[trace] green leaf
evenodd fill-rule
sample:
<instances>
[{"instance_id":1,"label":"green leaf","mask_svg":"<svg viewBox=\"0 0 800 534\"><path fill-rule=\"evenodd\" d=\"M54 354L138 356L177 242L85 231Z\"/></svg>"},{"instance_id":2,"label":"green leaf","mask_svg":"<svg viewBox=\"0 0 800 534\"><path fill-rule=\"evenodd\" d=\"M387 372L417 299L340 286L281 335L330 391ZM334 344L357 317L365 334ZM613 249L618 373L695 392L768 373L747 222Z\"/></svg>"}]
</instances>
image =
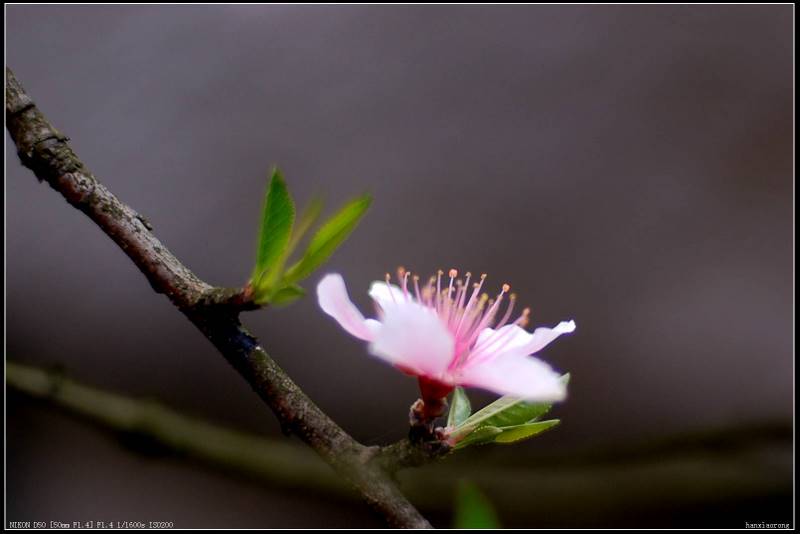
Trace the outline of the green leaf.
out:
<instances>
[{"instance_id":1,"label":"green leaf","mask_svg":"<svg viewBox=\"0 0 800 534\"><path fill-rule=\"evenodd\" d=\"M506 444L521 441L537 435L557 425L560 421L556 419L530 423L509 427L503 428L501 433L494 438L494 442Z\"/></svg>"},{"instance_id":2,"label":"green leaf","mask_svg":"<svg viewBox=\"0 0 800 534\"><path fill-rule=\"evenodd\" d=\"M320 216L323 206L322 200L318 198L313 198L303 211L296 225L289 243L287 256L292 252L303 237Z\"/></svg>"},{"instance_id":3,"label":"green leaf","mask_svg":"<svg viewBox=\"0 0 800 534\"><path fill-rule=\"evenodd\" d=\"M459 387L456 387L453 394L447 422L447 427L455 427L459 425L469 417L471 413L471 407L470 402L463 388Z\"/></svg>"},{"instance_id":4,"label":"green leaf","mask_svg":"<svg viewBox=\"0 0 800 534\"><path fill-rule=\"evenodd\" d=\"M478 529L483 528L487 529L500 528L500 524L495 511L492 505L485 495L472 483L465 481L460 481L457 488L454 527L458 529Z\"/></svg>"},{"instance_id":5,"label":"green leaf","mask_svg":"<svg viewBox=\"0 0 800 534\"><path fill-rule=\"evenodd\" d=\"M513 397L502 397L469 417L457 430L460 433L480 427L487 426L507 427L527 423L545 414L551 407L552 403L532 403Z\"/></svg>"},{"instance_id":6,"label":"green leaf","mask_svg":"<svg viewBox=\"0 0 800 534\"><path fill-rule=\"evenodd\" d=\"M516 397L504 396L473 414L460 425L451 433L452 437L457 439L462 436L469 434L477 428L485 426L504 427L514 426L532 422L544 415L552 408L552 403L534 403L525 401ZM566 384L569 380L569 374L565 374L560 379Z\"/></svg>"},{"instance_id":7,"label":"green leaf","mask_svg":"<svg viewBox=\"0 0 800 534\"><path fill-rule=\"evenodd\" d=\"M492 426L484 426L473 431L465 437L457 442L453 448L456 450L462 449L472 445L480 445L490 443L494 441L496 437L502 433L504 429Z\"/></svg>"},{"instance_id":8,"label":"green leaf","mask_svg":"<svg viewBox=\"0 0 800 534\"><path fill-rule=\"evenodd\" d=\"M273 171L264 203L259 234L256 262L251 280L256 287L264 273L275 266L276 262L281 258L288 245L290 238L295 216L295 206L280 170L276 167Z\"/></svg>"},{"instance_id":9,"label":"green leaf","mask_svg":"<svg viewBox=\"0 0 800 534\"><path fill-rule=\"evenodd\" d=\"M268 302L272 305L276 306L289 304L290 303L305 295L306 291L301 287L295 284L291 284L278 290L268 297Z\"/></svg>"},{"instance_id":10,"label":"green leaf","mask_svg":"<svg viewBox=\"0 0 800 534\"><path fill-rule=\"evenodd\" d=\"M326 261L330 256L344 241L355 228L367 210L371 202L371 196L365 195L348 203L322 226L313 237L305 253L301 259L287 270L285 277L287 283L296 282L308 276Z\"/></svg>"},{"instance_id":11,"label":"green leaf","mask_svg":"<svg viewBox=\"0 0 800 534\"><path fill-rule=\"evenodd\" d=\"M264 272L253 284L255 290L254 299L257 304L269 304L278 305L287 304L304 295L306 290L295 284L287 283L284 279L284 265L302 238L318 217L322 207L322 201L314 198L304 210L293 230L288 244L282 253L273 263L269 272Z\"/></svg>"}]
</instances>

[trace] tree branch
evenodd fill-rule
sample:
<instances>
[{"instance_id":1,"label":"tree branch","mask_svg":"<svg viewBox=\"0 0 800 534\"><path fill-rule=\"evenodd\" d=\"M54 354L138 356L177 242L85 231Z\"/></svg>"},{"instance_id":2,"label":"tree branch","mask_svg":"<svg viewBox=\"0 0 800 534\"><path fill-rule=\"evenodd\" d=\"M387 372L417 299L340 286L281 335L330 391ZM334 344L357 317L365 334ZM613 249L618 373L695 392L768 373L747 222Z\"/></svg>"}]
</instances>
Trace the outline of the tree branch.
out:
<instances>
[{"instance_id":1,"label":"tree branch","mask_svg":"<svg viewBox=\"0 0 800 534\"><path fill-rule=\"evenodd\" d=\"M310 446L345 479L358 489L369 504L383 515L391 525L405 527L431 527L428 523L401 493L388 474L376 463L370 461L375 449L365 447L352 438L311 401L241 325L238 318L239 311L254 308L246 292L214 287L201 280L186 267L156 238L148 221L133 209L122 202L97 180L69 146L67 137L53 127L26 93L11 70L6 68L6 126L17 148L21 162L99 226L129 257L146 277L155 291L165 294L205 335L275 413L285 433L294 433Z\"/></svg>"},{"instance_id":2,"label":"tree branch","mask_svg":"<svg viewBox=\"0 0 800 534\"><path fill-rule=\"evenodd\" d=\"M142 438L127 441L139 442L187 455L196 459L278 484L282 487L304 489L315 488L328 493L345 495L351 499L357 496L330 467L323 462L308 448L295 445L286 440L268 439L210 423L174 410L153 399L135 398L82 384L66 376L62 371L42 369L8 361L6 365L6 379L9 389L48 403L103 428L119 432L122 437Z\"/></svg>"}]
</instances>

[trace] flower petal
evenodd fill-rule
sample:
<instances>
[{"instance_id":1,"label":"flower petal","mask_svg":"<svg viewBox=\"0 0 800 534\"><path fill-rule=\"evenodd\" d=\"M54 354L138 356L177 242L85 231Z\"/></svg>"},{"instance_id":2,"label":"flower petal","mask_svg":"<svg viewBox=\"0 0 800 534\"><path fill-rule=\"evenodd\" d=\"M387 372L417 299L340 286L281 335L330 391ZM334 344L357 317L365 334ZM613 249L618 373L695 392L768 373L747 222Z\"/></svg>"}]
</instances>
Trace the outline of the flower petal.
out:
<instances>
[{"instance_id":1,"label":"flower petal","mask_svg":"<svg viewBox=\"0 0 800 534\"><path fill-rule=\"evenodd\" d=\"M404 302L407 300L403 292L399 287L384 281L373 281L368 292L371 298L384 310L389 306Z\"/></svg>"},{"instance_id":2,"label":"flower petal","mask_svg":"<svg viewBox=\"0 0 800 534\"><path fill-rule=\"evenodd\" d=\"M335 319L343 329L352 335L363 340L371 341L378 328L373 324L367 322L361 313L350 300L342 277L338 274L327 274L319 283L317 287L318 302L323 311Z\"/></svg>"},{"instance_id":3,"label":"flower petal","mask_svg":"<svg viewBox=\"0 0 800 534\"><path fill-rule=\"evenodd\" d=\"M504 326L498 329L486 328L479 333L471 358L482 361L509 353L524 355L534 354L539 351L562 334L573 332L576 327L574 321L560 322L555 328L539 327L532 334L514 324Z\"/></svg>"},{"instance_id":4,"label":"flower petal","mask_svg":"<svg viewBox=\"0 0 800 534\"><path fill-rule=\"evenodd\" d=\"M509 395L537 402L549 402L563 400L566 396L566 386L555 371L546 363L536 358L510 353L504 353L493 359L475 364L467 364L461 369L457 380L461 385L477 387L489 390L502 395Z\"/></svg>"},{"instance_id":5,"label":"flower petal","mask_svg":"<svg viewBox=\"0 0 800 534\"><path fill-rule=\"evenodd\" d=\"M498 329L486 328L479 333L475 346L478 352L482 353L486 353L498 350L504 352L507 350L523 347L531 340L532 335L523 328L514 324L509 324Z\"/></svg>"},{"instance_id":6,"label":"flower petal","mask_svg":"<svg viewBox=\"0 0 800 534\"><path fill-rule=\"evenodd\" d=\"M454 338L433 310L412 301L404 301L385 309L385 313L380 327L370 345L370 353L415 374L432 378L441 377L454 357Z\"/></svg>"},{"instance_id":7,"label":"flower petal","mask_svg":"<svg viewBox=\"0 0 800 534\"><path fill-rule=\"evenodd\" d=\"M561 335L574 332L576 325L573 320L561 322L553 328L542 327L535 329L528 342L524 348L527 354L534 354L538 352Z\"/></svg>"},{"instance_id":8,"label":"flower petal","mask_svg":"<svg viewBox=\"0 0 800 534\"><path fill-rule=\"evenodd\" d=\"M374 339L382 325L380 321L373 319L365 319L365 325L370 334L369 340Z\"/></svg>"}]
</instances>

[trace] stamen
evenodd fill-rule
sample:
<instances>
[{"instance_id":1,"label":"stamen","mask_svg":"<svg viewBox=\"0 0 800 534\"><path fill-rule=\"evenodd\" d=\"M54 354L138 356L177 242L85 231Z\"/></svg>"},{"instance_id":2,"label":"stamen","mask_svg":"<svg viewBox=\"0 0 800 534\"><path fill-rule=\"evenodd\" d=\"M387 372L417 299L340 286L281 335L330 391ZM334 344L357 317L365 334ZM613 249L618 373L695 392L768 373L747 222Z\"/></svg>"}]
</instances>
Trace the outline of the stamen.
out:
<instances>
[{"instance_id":1,"label":"stamen","mask_svg":"<svg viewBox=\"0 0 800 534\"><path fill-rule=\"evenodd\" d=\"M408 278L411 273L403 269L402 284L402 288L405 298L407 299L409 298L408 287Z\"/></svg>"},{"instance_id":2,"label":"stamen","mask_svg":"<svg viewBox=\"0 0 800 534\"><path fill-rule=\"evenodd\" d=\"M469 282L471 277L471 273L467 271L465 278L463 286L463 292L459 293L458 298L458 307L463 309L464 304L464 300L466 296L467 288L469 286Z\"/></svg>"},{"instance_id":3,"label":"stamen","mask_svg":"<svg viewBox=\"0 0 800 534\"><path fill-rule=\"evenodd\" d=\"M435 307L438 313L441 308L440 301L441 303L441 278L444 272L440 269L437 273L436 288Z\"/></svg>"},{"instance_id":4,"label":"stamen","mask_svg":"<svg viewBox=\"0 0 800 534\"><path fill-rule=\"evenodd\" d=\"M433 295L433 288L430 286L426 286L422 291L422 297L424 302L427 306L431 306L431 302Z\"/></svg>"},{"instance_id":5,"label":"stamen","mask_svg":"<svg viewBox=\"0 0 800 534\"><path fill-rule=\"evenodd\" d=\"M391 285L391 275L388 273L386 273L385 276L386 285L390 295L394 303L397 304Z\"/></svg>"},{"instance_id":6,"label":"stamen","mask_svg":"<svg viewBox=\"0 0 800 534\"><path fill-rule=\"evenodd\" d=\"M469 336L468 345L471 345L477 338L481 330L489 326L493 319L502 300L505 293L507 293L510 288L509 284L504 284L501 292L493 302L489 300L489 308L478 323L471 331L471 335Z\"/></svg>"},{"instance_id":7,"label":"stamen","mask_svg":"<svg viewBox=\"0 0 800 534\"><path fill-rule=\"evenodd\" d=\"M465 320L469 315L479 293L485 279L487 275L485 273L480 275L480 283L473 284L473 290L462 315L456 330L456 336L458 335L464 326ZM471 273L467 273L467 281L469 280ZM469 322L471 323L472 319L471 316ZM465 286L465 294L466 292L466 284Z\"/></svg>"},{"instance_id":8,"label":"stamen","mask_svg":"<svg viewBox=\"0 0 800 534\"><path fill-rule=\"evenodd\" d=\"M419 282L419 276L415 275L413 276L414 288L415 294L417 302L422 303L422 301L420 297Z\"/></svg>"},{"instance_id":9,"label":"stamen","mask_svg":"<svg viewBox=\"0 0 800 534\"><path fill-rule=\"evenodd\" d=\"M466 307L466 311L469 311L474 303L479 294L483 284L487 276L485 273L480 275L480 282L474 285L474 289L469 301L468 302Z\"/></svg>"},{"instance_id":10,"label":"stamen","mask_svg":"<svg viewBox=\"0 0 800 534\"><path fill-rule=\"evenodd\" d=\"M513 323L519 326L524 327L529 323L530 308L526 308L523 310L522 315Z\"/></svg>"},{"instance_id":11,"label":"stamen","mask_svg":"<svg viewBox=\"0 0 800 534\"><path fill-rule=\"evenodd\" d=\"M434 284L437 279L433 276L429 278L427 286L423 292L423 296L427 305L431 307L435 307L433 299L434 295Z\"/></svg>"},{"instance_id":12,"label":"stamen","mask_svg":"<svg viewBox=\"0 0 800 534\"><path fill-rule=\"evenodd\" d=\"M509 304L506 311L504 315L495 328L498 329L505 325L510 317L513 310L516 299L516 294L511 294L509 298Z\"/></svg>"},{"instance_id":13,"label":"stamen","mask_svg":"<svg viewBox=\"0 0 800 534\"><path fill-rule=\"evenodd\" d=\"M508 329L488 341L475 345L471 351L468 357L472 363L476 363L484 361L490 358L492 354L500 353L510 343L513 338L514 329ZM525 308L520 317L512 324L522 327L527 326L530 308Z\"/></svg>"},{"instance_id":14,"label":"stamen","mask_svg":"<svg viewBox=\"0 0 800 534\"><path fill-rule=\"evenodd\" d=\"M449 319L448 323L453 329L456 325L455 322L461 317L460 314L462 312L461 303L463 300L463 295L465 292L465 286L461 279L457 279L456 284L457 288L456 289L455 297L453 300L453 304L451 308L451 315L447 318Z\"/></svg>"},{"instance_id":15,"label":"stamen","mask_svg":"<svg viewBox=\"0 0 800 534\"><path fill-rule=\"evenodd\" d=\"M450 281L449 284L448 291L447 295L448 299L450 298L452 291L454 280L457 277L458 273L456 269L450 269L449 274Z\"/></svg>"}]
</instances>

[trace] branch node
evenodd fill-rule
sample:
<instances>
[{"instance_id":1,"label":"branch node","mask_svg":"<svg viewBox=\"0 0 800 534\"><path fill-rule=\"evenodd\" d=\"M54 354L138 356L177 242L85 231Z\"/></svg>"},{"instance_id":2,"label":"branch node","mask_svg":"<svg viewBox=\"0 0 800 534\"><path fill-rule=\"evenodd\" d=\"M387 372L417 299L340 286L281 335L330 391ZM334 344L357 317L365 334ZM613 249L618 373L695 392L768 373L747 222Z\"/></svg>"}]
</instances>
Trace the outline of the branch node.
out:
<instances>
[{"instance_id":1,"label":"branch node","mask_svg":"<svg viewBox=\"0 0 800 534\"><path fill-rule=\"evenodd\" d=\"M194 306L195 310L215 310L219 312L235 315L243 311L255 310L261 307L252 300L252 293L248 291L248 287L242 288L212 287L201 294Z\"/></svg>"}]
</instances>

